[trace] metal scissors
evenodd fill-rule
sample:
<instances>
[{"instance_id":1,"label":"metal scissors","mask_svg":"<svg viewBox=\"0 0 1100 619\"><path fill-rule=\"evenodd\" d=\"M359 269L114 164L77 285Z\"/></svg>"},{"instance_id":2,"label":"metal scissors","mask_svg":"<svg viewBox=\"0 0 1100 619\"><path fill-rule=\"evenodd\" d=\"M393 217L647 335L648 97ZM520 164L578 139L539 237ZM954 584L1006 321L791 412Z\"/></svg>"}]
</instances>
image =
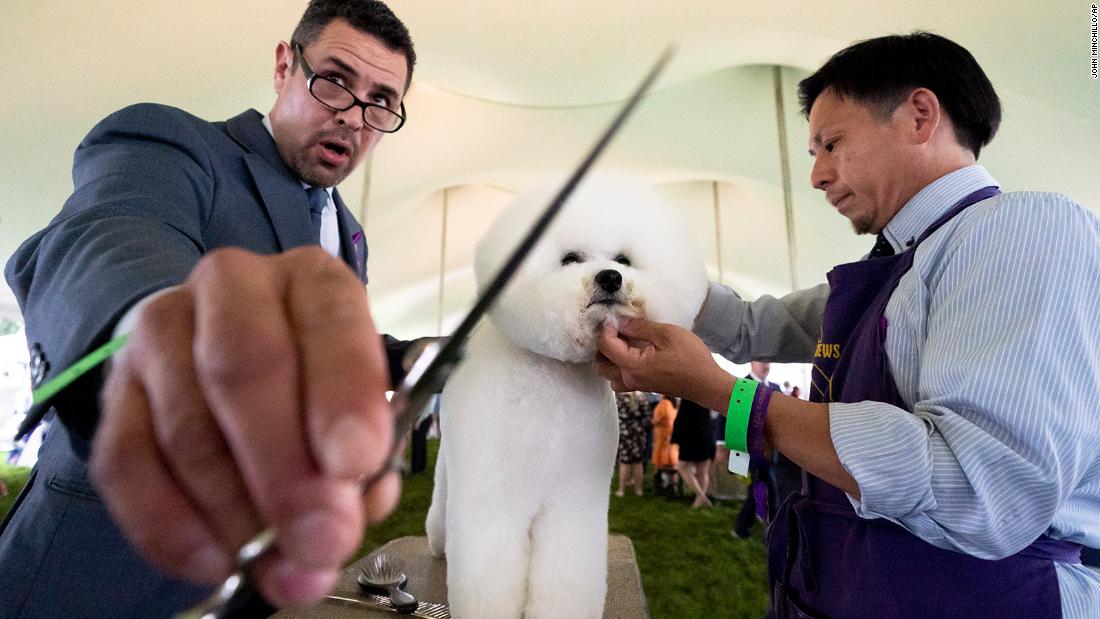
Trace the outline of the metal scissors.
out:
<instances>
[{"instance_id":1,"label":"metal scissors","mask_svg":"<svg viewBox=\"0 0 1100 619\"><path fill-rule=\"evenodd\" d=\"M476 303L444 345L433 341L419 354L391 399L391 404L396 411L394 440L387 458L388 464L376 473L363 479L360 484L364 493L387 474L404 466L400 451L401 437L408 434L433 394L438 392L461 359L465 344L475 326L497 298L580 182L652 86L674 54L670 46L664 51L616 116L568 179L478 299ZM268 528L259 533L238 551L238 568L208 600L176 617L184 619L222 619L269 616L278 610L265 601L251 581L251 569L255 562L275 548L277 535L274 529ZM35 381L34 403L19 431L20 437L29 433L50 407L55 395L87 371L99 365L127 343L128 334L116 338L83 358L52 380L40 386L41 378Z\"/></svg>"}]
</instances>

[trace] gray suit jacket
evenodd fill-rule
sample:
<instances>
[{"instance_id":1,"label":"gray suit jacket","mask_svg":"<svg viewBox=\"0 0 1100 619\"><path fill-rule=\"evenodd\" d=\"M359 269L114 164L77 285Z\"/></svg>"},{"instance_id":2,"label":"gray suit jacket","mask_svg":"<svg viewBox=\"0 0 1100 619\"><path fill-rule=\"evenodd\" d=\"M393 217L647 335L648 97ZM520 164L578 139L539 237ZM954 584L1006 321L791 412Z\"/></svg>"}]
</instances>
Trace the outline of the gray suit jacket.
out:
<instances>
[{"instance_id":1,"label":"gray suit jacket","mask_svg":"<svg viewBox=\"0 0 1100 619\"><path fill-rule=\"evenodd\" d=\"M77 148L73 167L74 193L47 227L26 241L10 259L5 274L24 312L28 341L39 345L50 365L49 378L107 340L119 317L137 301L158 289L183 282L204 253L228 245L267 255L314 243L307 196L298 179L286 166L254 109L226 121L212 124L173 107L141 103L112 114L97 125ZM0 532L0 617L115 616L164 617L199 600L208 590L165 578L137 556L121 536L87 480L88 441L96 425L101 374L91 373L57 399L54 410L65 423L51 427L30 482ZM361 228L334 191L344 259L365 284L367 247ZM392 356L398 356L406 343L389 340Z\"/></svg>"}]
</instances>

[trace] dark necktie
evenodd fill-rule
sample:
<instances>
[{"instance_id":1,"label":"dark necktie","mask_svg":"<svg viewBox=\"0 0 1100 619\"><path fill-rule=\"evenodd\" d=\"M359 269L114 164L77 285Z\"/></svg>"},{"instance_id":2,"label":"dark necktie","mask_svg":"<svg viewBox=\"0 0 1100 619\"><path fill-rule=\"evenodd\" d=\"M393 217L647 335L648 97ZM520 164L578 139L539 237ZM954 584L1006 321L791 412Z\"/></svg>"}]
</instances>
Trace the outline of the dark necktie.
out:
<instances>
[{"instance_id":1,"label":"dark necktie","mask_svg":"<svg viewBox=\"0 0 1100 619\"><path fill-rule=\"evenodd\" d=\"M322 213L328 202L328 193L324 188L318 187L311 187L306 190L310 206L310 218L313 229L315 241L320 242L321 238L321 231Z\"/></svg>"},{"instance_id":2,"label":"dark necktie","mask_svg":"<svg viewBox=\"0 0 1100 619\"><path fill-rule=\"evenodd\" d=\"M882 233L878 233L876 242L867 258L876 258L890 256L894 255L894 250L892 246Z\"/></svg>"}]
</instances>

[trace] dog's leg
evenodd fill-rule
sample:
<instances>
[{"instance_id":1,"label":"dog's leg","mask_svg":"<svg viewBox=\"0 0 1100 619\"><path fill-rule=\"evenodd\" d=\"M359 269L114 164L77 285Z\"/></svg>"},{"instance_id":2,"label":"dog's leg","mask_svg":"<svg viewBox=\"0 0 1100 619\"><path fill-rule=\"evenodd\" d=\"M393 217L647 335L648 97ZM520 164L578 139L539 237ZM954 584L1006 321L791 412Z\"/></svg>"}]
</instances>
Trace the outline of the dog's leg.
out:
<instances>
[{"instance_id":1,"label":"dog's leg","mask_svg":"<svg viewBox=\"0 0 1100 619\"><path fill-rule=\"evenodd\" d=\"M532 547L531 570L527 604L524 617L528 619L556 619L564 617L579 619L598 619L602 617L606 594L607 570L607 516L608 506L607 479L600 487L581 488L557 498L540 513L532 529Z\"/></svg>"},{"instance_id":2,"label":"dog's leg","mask_svg":"<svg viewBox=\"0 0 1100 619\"><path fill-rule=\"evenodd\" d=\"M517 513L516 506L483 499L478 503L472 503L452 494L452 499L463 506L461 510L452 510L448 515L447 524L448 598L453 616L457 619L520 619L527 597L527 578L530 556L529 515Z\"/></svg>"},{"instance_id":3,"label":"dog's leg","mask_svg":"<svg viewBox=\"0 0 1100 619\"><path fill-rule=\"evenodd\" d=\"M443 441L441 441L436 460L434 478L434 484L431 504L427 514L425 526L430 552L436 557L443 557L445 550L445 524L447 491L446 490L446 470Z\"/></svg>"}]
</instances>

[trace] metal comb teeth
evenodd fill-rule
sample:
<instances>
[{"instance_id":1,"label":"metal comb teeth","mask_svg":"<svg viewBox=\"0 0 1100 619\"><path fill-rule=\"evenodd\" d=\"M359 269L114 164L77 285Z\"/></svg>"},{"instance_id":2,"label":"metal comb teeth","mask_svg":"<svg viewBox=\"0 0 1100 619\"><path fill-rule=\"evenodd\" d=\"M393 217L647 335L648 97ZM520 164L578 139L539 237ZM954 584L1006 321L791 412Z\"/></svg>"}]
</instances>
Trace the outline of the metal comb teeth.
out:
<instances>
[{"instance_id":1,"label":"metal comb teeth","mask_svg":"<svg viewBox=\"0 0 1100 619\"><path fill-rule=\"evenodd\" d=\"M385 596L367 593L363 593L354 598L331 595L325 598L331 602L351 606L365 607L375 610L396 613L400 613L390 603L389 599ZM407 616L416 617L424 619L451 619L448 604L419 602L416 610Z\"/></svg>"}]
</instances>

